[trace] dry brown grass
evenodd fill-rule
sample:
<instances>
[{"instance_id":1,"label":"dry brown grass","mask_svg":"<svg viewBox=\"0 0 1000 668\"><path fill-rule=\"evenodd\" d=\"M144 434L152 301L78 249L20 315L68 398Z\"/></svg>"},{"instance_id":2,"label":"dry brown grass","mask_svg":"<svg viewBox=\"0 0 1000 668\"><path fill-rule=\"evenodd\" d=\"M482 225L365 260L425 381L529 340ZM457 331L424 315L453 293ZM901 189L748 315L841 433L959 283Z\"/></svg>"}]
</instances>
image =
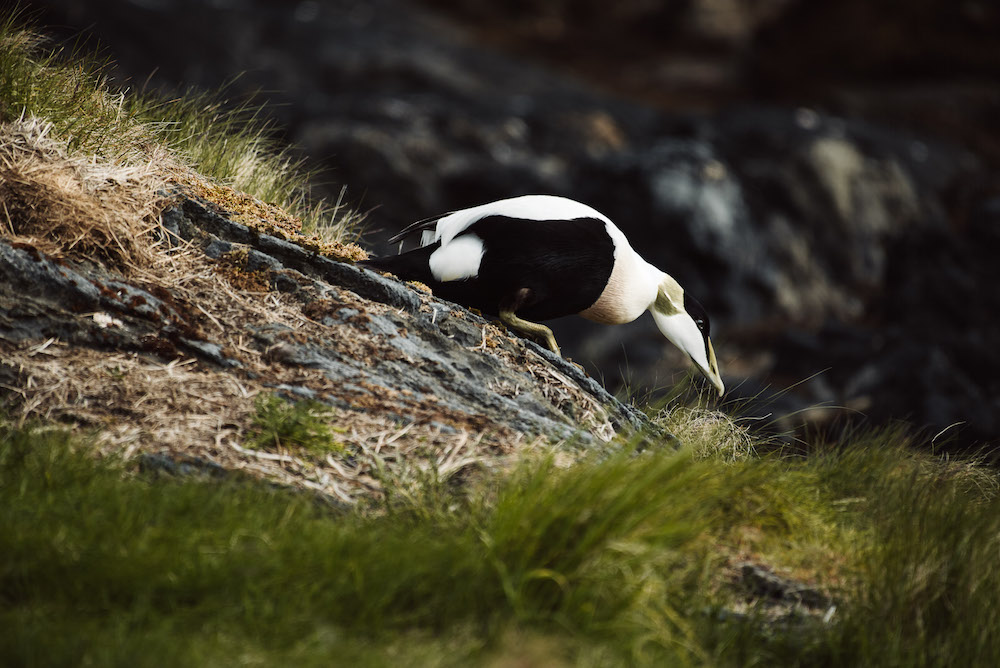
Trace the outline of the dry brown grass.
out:
<instances>
[{"instance_id":1,"label":"dry brown grass","mask_svg":"<svg viewBox=\"0 0 1000 668\"><path fill-rule=\"evenodd\" d=\"M404 426L386 414L400 412L400 398L383 391L380 398L351 394L317 370L286 366L280 362L280 351L261 349L243 334L245 324L281 323L293 325L293 336L309 336L322 329L333 346L340 335L347 344L352 333L310 322L300 311L300 306L281 295L248 293L235 290L202 259L194 255L178 255L159 266L170 267L176 278L171 290L178 301L203 313L203 326L213 330L211 339L223 344L227 354L245 367L239 373L223 371L200 360L180 356L169 362L133 353L96 351L51 340L14 345L0 342L0 353L7 368L14 370L18 381L6 389L18 397L16 411L21 419L39 418L99 431L102 451L131 457L138 453L164 453L176 459L194 458L294 486L316 490L345 503L381 496L386 478L400 489L432 471L442 479L506 465L524 442L524 436L493 425L485 418L479 423L444 414L432 406L406 406L416 421ZM335 397L352 405L335 411L334 422L339 444L351 456L320 456L298 451L264 452L242 447L255 414L254 398L280 384L309 388L321 397Z\"/></svg>"},{"instance_id":2,"label":"dry brown grass","mask_svg":"<svg viewBox=\"0 0 1000 668\"><path fill-rule=\"evenodd\" d=\"M50 256L92 260L123 272L153 263L155 252L154 232L159 226L158 215L170 201L169 192L180 189L200 196L235 219L262 232L286 238L325 255L347 261L367 260L367 253L357 245L302 233L302 221L277 207L199 175L159 143L143 143L144 150L118 162L70 155L65 142L52 136L50 124L31 118L0 125L0 221L8 238L31 245Z\"/></svg>"},{"instance_id":3,"label":"dry brown grass","mask_svg":"<svg viewBox=\"0 0 1000 668\"><path fill-rule=\"evenodd\" d=\"M23 399L18 409L23 419L33 417L98 430L101 452L130 458L139 453L163 453L177 459L194 459L294 486L315 490L346 503L381 495L386 478L403 487L431 471L443 479L480 469L506 466L522 437L464 430L444 432L441 425L413 424L403 426L376 413L362 410L338 410L336 417L338 440L351 456L314 456L295 451L265 452L241 446L254 414L254 397L270 390L261 383L209 368L197 359L179 359L166 363L131 353L107 353L48 341L17 348L0 343L5 364L20 371L20 381L14 391ZM318 372L305 371L318 383L324 382Z\"/></svg>"},{"instance_id":4,"label":"dry brown grass","mask_svg":"<svg viewBox=\"0 0 1000 668\"><path fill-rule=\"evenodd\" d=\"M654 421L679 439L681 443L692 449L697 458L711 458L720 461L738 462L754 457L756 453L754 444L761 442L760 437L754 437L746 426L738 424L731 416L720 411L705 408L674 405L663 410Z\"/></svg>"},{"instance_id":5,"label":"dry brown grass","mask_svg":"<svg viewBox=\"0 0 1000 668\"><path fill-rule=\"evenodd\" d=\"M284 239L289 239L320 254L343 261L356 262L368 259L368 253L358 245L333 238L328 239L319 233L308 234L304 232L301 218L293 216L275 205L267 203L231 187L209 181L194 174L183 176L181 181L190 191L214 204L221 210L231 214L232 219L265 233ZM339 211L335 208L332 215L336 215Z\"/></svg>"},{"instance_id":6,"label":"dry brown grass","mask_svg":"<svg viewBox=\"0 0 1000 668\"><path fill-rule=\"evenodd\" d=\"M30 244L49 255L96 261L123 272L132 267L151 264L154 251L150 235L158 225L158 215L167 200L164 170L154 167L155 157L143 166L121 165L69 156L63 143L49 136L50 126L36 118L0 125L0 214L5 235L14 240Z\"/></svg>"}]
</instances>

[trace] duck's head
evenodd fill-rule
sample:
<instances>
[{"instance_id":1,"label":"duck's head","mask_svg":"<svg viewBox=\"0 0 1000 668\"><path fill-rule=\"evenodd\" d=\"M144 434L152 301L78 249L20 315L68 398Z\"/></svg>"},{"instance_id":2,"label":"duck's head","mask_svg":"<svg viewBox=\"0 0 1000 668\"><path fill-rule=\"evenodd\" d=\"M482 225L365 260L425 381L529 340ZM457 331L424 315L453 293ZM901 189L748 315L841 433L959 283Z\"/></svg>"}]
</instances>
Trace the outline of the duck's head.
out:
<instances>
[{"instance_id":1,"label":"duck's head","mask_svg":"<svg viewBox=\"0 0 1000 668\"><path fill-rule=\"evenodd\" d=\"M724 385L720 375L716 358L710 338L710 322L706 312L699 302L685 292L676 281L665 274L659 286L656 299L649 308L658 328L667 339L689 356L699 370L714 386L721 396L724 392Z\"/></svg>"}]
</instances>

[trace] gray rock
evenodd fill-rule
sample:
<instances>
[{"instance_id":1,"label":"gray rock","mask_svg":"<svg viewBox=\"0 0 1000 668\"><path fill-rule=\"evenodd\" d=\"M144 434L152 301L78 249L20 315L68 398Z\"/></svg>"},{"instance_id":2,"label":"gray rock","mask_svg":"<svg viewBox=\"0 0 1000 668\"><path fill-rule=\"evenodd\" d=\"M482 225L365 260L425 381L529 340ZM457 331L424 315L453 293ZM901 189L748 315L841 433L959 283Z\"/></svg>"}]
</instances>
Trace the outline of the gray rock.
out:
<instances>
[{"instance_id":1,"label":"gray rock","mask_svg":"<svg viewBox=\"0 0 1000 668\"><path fill-rule=\"evenodd\" d=\"M222 240L253 246L255 250L255 265L274 269L279 267L292 269L309 274L330 283L350 289L362 297L411 311L416 311L420 303L413 291L368 270L331 260L287 241L258 232L213 211L195 199L184 199L182 210L189 223L198 229Z\"/></svg>"},{"instance_id":2,"label":"gray rock","mask_svg":"<svg viewBox=\"0 0 1000 668\"><path fill-rule=\"evenodd\" d=\"M319 370L333 384L322 396L315 389L289 382L275 382L270 386L292 397L316 398L338 407L379 411L403 421L459 422L465 429L507 429L523 433L591 441L594 433L607 440L612 425L628 432L652 427L643 415L615 400L577 368L521 339L492 335L489 351L478 349L486 340L487 321L461 307L420 295L406 285L308 251L292 243L256 232L193 200L184 200L164 214L178 234L201 245L209 258L223 258L242 243L247 270L273 273L292 287L284 290L305 309L319 308L326 334L304 333L282 322L246 324L246 334L273 364ZM150 354L168 359L191 354L239 377L246 365L231 357L222 341L212 340L216 327L201 329L191 323L167 289L142 287L97 265L52 260L30 247L0 241L0 341L14 342L55 336L67 344Z\"/></svg>"}]
</instances>

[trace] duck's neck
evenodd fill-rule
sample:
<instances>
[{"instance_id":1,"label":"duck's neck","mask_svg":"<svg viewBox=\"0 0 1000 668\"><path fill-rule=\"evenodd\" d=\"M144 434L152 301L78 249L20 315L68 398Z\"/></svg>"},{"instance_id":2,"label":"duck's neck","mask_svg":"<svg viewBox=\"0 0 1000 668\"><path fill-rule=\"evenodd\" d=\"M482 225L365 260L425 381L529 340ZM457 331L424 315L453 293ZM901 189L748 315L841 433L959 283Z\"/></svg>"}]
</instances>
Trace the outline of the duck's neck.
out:
<instances>
[{"instance_id":1,"label":"duck's neck","mask_svg":"<svg viewBox=\"0 0 1000 668\"><path fill-rule=\"evenodd\" d=\"M613 269L606 286L594 304L579 314L591 320L605 324L620 324L633 321L655 303L661 284L669 276L647 262L630 247L626 246L617 248Z\"/></svg>"}]
</instances>

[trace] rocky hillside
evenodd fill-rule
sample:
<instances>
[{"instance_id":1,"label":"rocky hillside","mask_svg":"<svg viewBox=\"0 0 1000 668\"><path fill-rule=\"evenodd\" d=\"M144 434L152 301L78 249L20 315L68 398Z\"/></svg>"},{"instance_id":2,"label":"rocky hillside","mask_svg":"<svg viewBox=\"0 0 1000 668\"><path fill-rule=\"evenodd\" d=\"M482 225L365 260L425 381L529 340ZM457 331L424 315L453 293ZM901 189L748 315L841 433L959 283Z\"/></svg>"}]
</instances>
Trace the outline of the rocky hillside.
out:
<instances>
[{"instance_id":1,"label":"rocky hillside","mask_svg":"<svg viewBox=\"0 0 1000 668\"><path fill-rule=\"evenodd\" d=\"M947 432L960 446L989 442L1000 432L997 300L994 255L1000 250L996 134L987 120L995 115L995 41L986 38L998 17L985 3L921 2L889 14L862 3L771 2L624 3L608 14L592 3L519 3L520 13L500 3L450 3L447 16L406 0L296 4L251 0L224 4L47 1L41 3L51 24L91 27L111 54L124 64L118 75L168 86L216 86L242 72L236 90L264 89L290 138L330 168L334 196L343 182L369 216L365 246L380 253L388 233L417 218L503 196L543 191L583 199L615 219L646 257L677 277L711 311L730 400L753 415L790 416L781 427L864 416L879 423L899 418ZM648 321L613 329L574 323L554 327L567 352L607 384L641 394L671 388L683 368ZM176 34L186 34L191 48L176 49ZM927 45L926 53L907 48L913 39Z\"/></svg>"},{"instance_id":2,"label":"rocky hillside","mask_svg":"<svg viewBox=\"0 0 1000 668\"><path fill-rule=\"evenodd\" d=\"M405 285L353 265L365 253L357 246L327 243L301 234L297 222L260 202L215 185L192 172L167 174L155 167L139 170L70 155L39 120L0 125L0 196L8 221L0 236L0 381L16 414L99 429L106 448L174 466L244 468L287 483L311 487L346 502L380 489L379 475L389 471L404 477L432 467L445 478L476 466L492 467L538 442L603 443L649 425L645 415L617 401L576 366L502 330L465 309L434 298L418 286ZM322 453L310 455L277 439L265 451L245 447L262 428L271 394L335 415L337 428Z\"/></svg>"}]
</instances>

